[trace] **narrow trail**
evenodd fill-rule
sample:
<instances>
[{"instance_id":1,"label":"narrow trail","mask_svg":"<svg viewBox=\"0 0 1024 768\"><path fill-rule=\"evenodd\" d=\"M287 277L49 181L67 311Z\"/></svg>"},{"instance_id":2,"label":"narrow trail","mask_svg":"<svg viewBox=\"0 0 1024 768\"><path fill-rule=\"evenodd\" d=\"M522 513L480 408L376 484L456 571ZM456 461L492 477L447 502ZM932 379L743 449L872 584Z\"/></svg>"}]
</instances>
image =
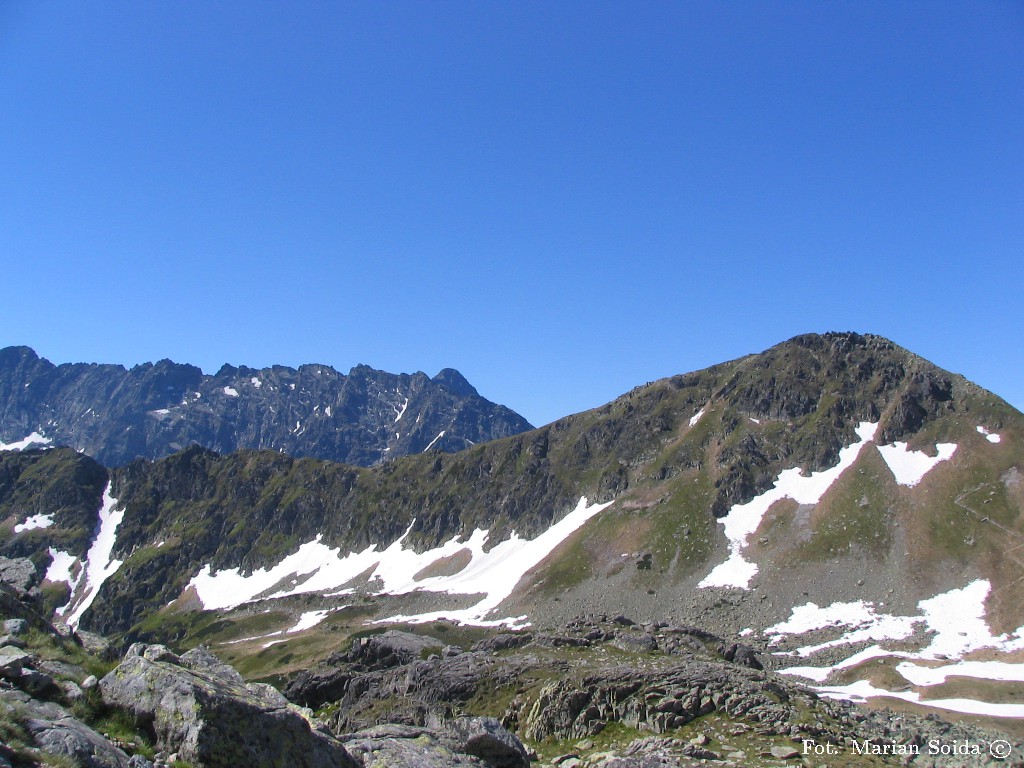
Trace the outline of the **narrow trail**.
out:
<instances>
[{"instance_id":1,"label":"narrow trail","mask_svg":"<svg viewBox=\"0 0 1024 768\"><path fill-rule=\"evenodd\" d=\"M995 590L992 594L992 599L1001 607L1003 593L1020 583L1024 581L1024 560L1017 554L1017 550L1024 550L1024 535L995 521L989 516L978 511L964 502L965 497L978 491L992 483L982 483L959 494L954 500L955 504L969 514L973 515L979 522L994 526L1005 534L1013 545L1003 551L1003 558L1017 566L1021 575L1012 581Z\"/></svg>"}]
</instances>

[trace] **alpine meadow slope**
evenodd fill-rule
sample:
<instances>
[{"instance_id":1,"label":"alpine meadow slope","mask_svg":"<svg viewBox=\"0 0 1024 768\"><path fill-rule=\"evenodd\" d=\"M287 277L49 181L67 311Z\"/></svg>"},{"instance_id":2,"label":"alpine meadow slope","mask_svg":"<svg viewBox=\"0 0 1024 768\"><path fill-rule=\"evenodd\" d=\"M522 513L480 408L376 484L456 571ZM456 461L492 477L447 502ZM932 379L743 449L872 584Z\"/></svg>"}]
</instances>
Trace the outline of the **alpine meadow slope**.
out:
<instances>
[{"instance_id":1,"label":"alpine meadow slope","mask_svg":"<svg viewBox=\"0 0 1024 768\"><path fill-rule=\"evenodd\" d=\"M0 453L0 555L30 557L47 578L42 589L50 611L80 627L131 640L209 645L248 675L281 681L336 652L343 638L377 630L378 622L431 626L446 618L485 633L488 626L555 628L582 614L628 615L633 621L691 625L750 645L765 665L838 698L909 707L931 706L956 719L978 717L1003 724L1024 717L1020 683L1024 678L1024 416L998 397L878 336L834 333L799 336L758 354L640 386L605 406L455 453L425 452L369 468L246 449L221 455L200 447L111 469L67 448Z\"/></svg>"}]
</instances>

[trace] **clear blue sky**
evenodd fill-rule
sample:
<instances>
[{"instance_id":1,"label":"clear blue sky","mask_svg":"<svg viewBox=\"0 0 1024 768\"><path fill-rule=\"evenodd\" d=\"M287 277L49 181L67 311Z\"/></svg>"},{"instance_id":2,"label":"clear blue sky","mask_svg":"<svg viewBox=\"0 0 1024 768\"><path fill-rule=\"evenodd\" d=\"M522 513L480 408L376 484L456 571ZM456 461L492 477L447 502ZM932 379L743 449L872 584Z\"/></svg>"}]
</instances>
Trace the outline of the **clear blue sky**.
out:
<instances>
[{"instance_id":1,"label":"clear blue sky","mask_svg":"<svg viewBox=\"0 0 1024 768\"><path fill-rule=\"evenodd\" d=\"M1024 406L1024 2L1000 2L484 2L60 2L6 0L0 4L0 346L25 343L55 362L143 362L167 357L214 371L224 362L252 365L324 363L345 371L359 362L394 372L458 368L488 398L512 407L537 425L608 401L640 383L755 352L804 331L851 330L878 333Z\"/></svg>"}]
</instances>

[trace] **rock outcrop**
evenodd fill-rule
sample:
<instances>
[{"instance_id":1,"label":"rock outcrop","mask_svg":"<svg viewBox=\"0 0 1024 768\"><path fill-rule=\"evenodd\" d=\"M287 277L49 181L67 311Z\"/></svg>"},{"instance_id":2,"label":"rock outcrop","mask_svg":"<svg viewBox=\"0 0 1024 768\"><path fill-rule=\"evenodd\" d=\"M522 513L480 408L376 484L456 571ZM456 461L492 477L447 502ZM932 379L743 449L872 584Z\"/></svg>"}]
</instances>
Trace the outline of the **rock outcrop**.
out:
<instances>
[{"instance_id":1,"label":"rock outcrop","mask_svg":"<svg viewBox=\"0 0 1024 768\"><path fill-rule=\"evenodd\" d=\"M104 704L129 712L155 734L157 747L205 768L235 768L242 765L258 768L356 768L358 764L335 738L312 727L303 714L269 685L246 684L237 672L203 649L194 649L179 657L163 647L137 644L130 648L123 662L99 682Z\"/></svg>"},{"instance_id":2,"label":"rock outcrop","mask_svg":"<svg viewBox=\"0 0 1024 768\"><path fill-rule=\"evenodd\" d=\"M356 641L348 653L336 654L330 662L296 676L284 691L290 698L335 712L331 724L352 753L365 757L367 765L405 766L468 765L466 754L496 768L525 766L532 756L520 740L532 745L575 745L577 751L560 753L541 762L541 766L621 768L674 768L703 765L709 760L723 766L775 765L802 755L794 746L806 740L846 753L865 741L908 752L931 741L985 743L1000 736L965 725L911 715L861 709L846 702L825 700L790 679L763 669L755 649L696 628L661 623L640 625L620 617L595 616L577 619L555 633L501 633L464 650L449 646L447 652L420 658L381 650L430 648L432 638L394 631ZM928 767L941 765L925 754L881 760L878 764ZM990 765L988 755L962 757L960 765L971 768ZM383 710L394 722L385 726L372 722ZM489 707L495 718L465 715Z\"/></svg>"}]
</instances>

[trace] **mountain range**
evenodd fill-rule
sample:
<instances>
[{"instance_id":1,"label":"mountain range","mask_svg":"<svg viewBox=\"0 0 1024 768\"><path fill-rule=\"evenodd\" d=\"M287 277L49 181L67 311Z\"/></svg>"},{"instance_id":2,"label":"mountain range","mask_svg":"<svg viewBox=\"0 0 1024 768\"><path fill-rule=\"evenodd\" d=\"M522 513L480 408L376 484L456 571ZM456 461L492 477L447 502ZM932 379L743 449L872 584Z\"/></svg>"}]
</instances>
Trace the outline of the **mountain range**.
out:
<instances>
[{"instance_id":1,"label":"mountain range","mask_svg":"<svg viewBox=\"0 0 1024 768\"><path fill-rule=\"evenodd\" d=\"M197 444L166 457L105 464L71 447L0 453L0 556L30 558L41 575L44 604L61 621L122 639L209 646L249 676L282 683L321 662L325 680L340 642L396 625L433 631L452 622L493 632L549 631L583 615L628 616L630 622L690 626L746 644L766 667L832 697L940 711L956 719L980 718L1012 731L1024 716L1020 685L1024 680L1024 416L997 396L879 336L833 333L802 335L757 354L637 387L605 406L450 453L418 451L381 463L382 442L362 451L370 467L315 457L314 448L217 450ZM240 368L179 392L199 391L204 401L254 378L280 390L287 380ZM1 390L2 433L11 439L50 424L25 420L15 384ZM17 357L22 369L46 368L23 351L4 350L2 362ZM379 410L398 415L408 394L395 393ZM295 389L306 393L318 373L303 366ZM147 414L167 405L139 396Z\"/></svg>"},{"instance_id":2,"label":"mountain range","mask_svg":"<svg viewBox=\"0 0 1024 768\"><path fill-rule=\"evenodd\" d=\"M0 444L12 444L26 439L72 447L109 466L121 466L137 458L161 458L194 444L225 453L241 449L270 449L298 457L309 456L369 467L397 457L431 449L449 452L530 429L532 425L508 408L486 401L458 371L447 367L432 378L423 373L393 374L358 365L345 376L327 365L280 366L258 369L225 365L211 377L195 366L163 360L130 368L107 364L53 364L25 346L0 349Z\"/></svg>"}]
</instances>

